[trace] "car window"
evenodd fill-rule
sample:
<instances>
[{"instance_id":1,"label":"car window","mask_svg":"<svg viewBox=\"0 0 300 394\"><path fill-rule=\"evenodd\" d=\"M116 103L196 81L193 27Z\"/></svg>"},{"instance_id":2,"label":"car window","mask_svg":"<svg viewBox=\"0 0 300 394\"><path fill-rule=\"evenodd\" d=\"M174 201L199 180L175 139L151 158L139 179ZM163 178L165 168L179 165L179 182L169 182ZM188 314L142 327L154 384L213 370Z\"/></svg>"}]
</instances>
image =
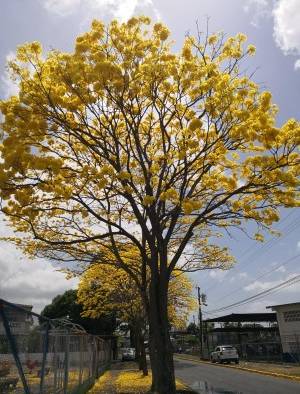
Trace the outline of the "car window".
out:
<instances>
[{"instance_id":1,"label":"car window","mask_svg":"<svg viewBox=\"0 0 300 394\"><path fill-rule=\"evenodd\" d=\"M219 351L220 350L219 347L216 347L215 351Z\"/></svg>"},{"instance_id":2,"label":"car window","mask_svg":"<svg viewBox=\"0 0 300 394\"><path fill-rule=\"evenodd\" d=\"M223 346L222 349L225 350L232 350L235 349L231 346Z\"/></svg>"}]
</instances>

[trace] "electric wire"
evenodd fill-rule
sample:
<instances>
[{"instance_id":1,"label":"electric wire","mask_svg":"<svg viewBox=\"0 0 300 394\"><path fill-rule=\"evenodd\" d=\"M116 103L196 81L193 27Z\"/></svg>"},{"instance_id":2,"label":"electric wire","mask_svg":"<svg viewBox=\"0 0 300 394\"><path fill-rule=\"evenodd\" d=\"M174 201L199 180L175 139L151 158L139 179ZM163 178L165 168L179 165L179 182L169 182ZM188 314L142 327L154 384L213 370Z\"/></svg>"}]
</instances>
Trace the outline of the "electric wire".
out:
<instances>
[{"instance_id":1,"label":"electric wire","mask_svg":"<svg viewBox=\"0 0 300 394\"><path fill-rule=\"evenodd\" d=\"M250 285L256 281L262 278L277 270L278 269L287 265L293 261L298 257L300 257L300 254L297 254L288 259L282 263L278 264L275 266L270 270L258 276L249 282L244 284L236 289L218 299L214 302L218 303L218 301L222 300L237 292L241 289L245 287Z\"/></svg>"},{"instance_id":2,"label":"electric wire","mask_svg":"<svg viewBox=\"0 0 300 394\"><path fill-rule=\"evenodd\" d=\"M257 301L259 299L263 298L271 293L272 293L283 288L290 286L300 281L300 274L297 274L297 275L270 288L263 291L252 296L223 307L208 311L203 312L206 314L212 314L222 312L226 310L231 309L234 307L240 306L248 303L251 302Z\"/></svg>"},{"instance_id":3,"label":"electric wire","mask_svg":"<svg viewBox=\"0 0 300 394\"><path fill-rule=\"evenodd\" d=\"M251 254L239 264L239 266L243 264L249 260L250 258L255 256L264 254L266 251L270 249L278 238L274 236L263 245ZM281 231L285 231L288 227L288 231L280 238L282 239L284 238L294 231L298 228L298 224L300 224L300 216L283 228ZM207 289L206 288L206 293L213 289L217 286L220 285L215 283ZM288 217L294 212L292 211L283 219L281 223L288 219ZM240 269L235 266L230 271L230 272L235 271L240 271ZM250 248L248 248L242 255L241 257L245 256ZM227 295L223 296L227 298Z\"/></svg>"}]
</instances>

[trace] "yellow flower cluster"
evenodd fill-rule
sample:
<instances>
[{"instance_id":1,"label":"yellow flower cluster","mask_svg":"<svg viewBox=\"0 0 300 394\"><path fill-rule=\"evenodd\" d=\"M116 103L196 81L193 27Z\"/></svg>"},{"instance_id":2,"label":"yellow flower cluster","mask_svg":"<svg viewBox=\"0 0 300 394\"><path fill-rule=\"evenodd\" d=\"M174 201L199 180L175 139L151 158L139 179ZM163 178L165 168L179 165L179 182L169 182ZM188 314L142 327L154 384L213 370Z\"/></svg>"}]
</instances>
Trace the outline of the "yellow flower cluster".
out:
<instances>
[{"instance_id":1,"label":"yellow flower cluster","mask_svg":"<svg viewBox=\"0 0 300 394\"><path fill-rule=\"evenodd\" d=\"M12 77L19 81L19 93L7 100L0 101L2 142L0 148L0 192L6 214L11 216L11 224L19 231L30 232L32 228L37 228L42 238L60 240L61 228L67 229L63 238L68 241L96 233L100 227L123 220L131 224L139 226L150 205L166 230L170 224L175 211L185 231L194 216L205 214L207 206L214 210L225 205L229 216L216 224L232 226L230 215L259 221L268 227L278 218L275 209L267 211L265 207L282 205L287 207L299 205L299 158L300 126L298 121L290 119L280 127L276 124L277 107L272 103L271 93L263 90L247 76L242 76L239 67L240 60L256 51L252 45L246 46L246 35L239 34L224 41L221 33L210 35L203 43L194 37L186 37L180 52L171 51L170 31L161 23L152 24L148 17L134 17L124 24L113 20L107 27L101 21L94 21L90 30L76 38L74 51L69 53L53 51L43 55L40 43L27 43L18 48L16 59L9 64Z\"/></svg>"},{"instance_id":2,"label":"yellow flower cluster","mask_svg":"<svg viewBox=\"0 0 300 394\"><path fill-rule=\"evenodd\" d=\"M117 393L124 393L129 392L133 394L136 393L145 393L149 391L151 387L152 380L151 371L148 376L142 376L141 372L133 371L123 371L125 372L120 372L116 380L116 387ZM182 383L181 381L177 380L176 383L176 389L181 390L187 389L187 386Z\"/></svg>"}]
</instances>

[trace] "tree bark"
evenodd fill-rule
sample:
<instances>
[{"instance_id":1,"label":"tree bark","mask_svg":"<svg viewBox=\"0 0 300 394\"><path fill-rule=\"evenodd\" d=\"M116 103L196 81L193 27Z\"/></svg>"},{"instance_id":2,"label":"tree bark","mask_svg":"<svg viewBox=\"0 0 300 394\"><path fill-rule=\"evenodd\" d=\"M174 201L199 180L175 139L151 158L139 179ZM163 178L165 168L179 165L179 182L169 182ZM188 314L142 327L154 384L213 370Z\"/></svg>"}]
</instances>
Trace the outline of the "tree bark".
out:
<instances>
[{"instance_id":1,"label":"tree bark","mask_svg":"<svg viewBox=\"0 0 300 394\"><path fill-rule=\"evenodd\" d=\"M158 394L176 394L176 389L173 358L173 352L169 332L168 310L167 306L168 296L168 284L167 279L162 278L161 275L155 274L152 273L150 287L149 323L149 337L150 357L152 372L152 392Z\"/></svg>"},{"instance_id":2,"label":"tree bark","mask_svg":"<svg viewBox=\"0 0 300 394\"><path fill-rule=\"evenodd\" d=\"M146 355L144 340L144 336L141 330L140 331L139 339L140 343L139 346L140 350L139 361L139 369L143 372L143 376L148 376L148 369Z\"/></svg>"},{"instance_id":3,"label":"tree bark","mask_svg":"<svg viewBox=\"0 0 300 394\"><path fill-rule=\"evenodd\" d=\"M142 371L144 376L148 376L148 370L144 340L144 336L142 326L144 324L138 321L134 321L136 322L132 323L132 327L134 327L133 332L136 354L136 361L138 364L140 372L141 371Z\"/></svg>"}]
</instances>

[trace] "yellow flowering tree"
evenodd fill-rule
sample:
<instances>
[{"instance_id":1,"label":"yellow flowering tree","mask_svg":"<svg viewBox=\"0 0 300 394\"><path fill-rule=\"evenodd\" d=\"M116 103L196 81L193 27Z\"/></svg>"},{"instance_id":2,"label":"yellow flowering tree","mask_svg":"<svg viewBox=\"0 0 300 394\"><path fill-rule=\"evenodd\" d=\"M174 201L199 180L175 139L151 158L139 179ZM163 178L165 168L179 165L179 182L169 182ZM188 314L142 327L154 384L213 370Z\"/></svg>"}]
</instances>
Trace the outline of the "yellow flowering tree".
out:
<instances>
[{"instance_id":1,"label":"yellow flowering tree","mask_svg":"<svg viewBox=\"0 0 300 394\"><path fill-rule=\"evenodd\" d=\"M81 275L78 290L78 301L83 307L83 316L93 318L98 318L113 311L123 322L127 322L133 331L136 344L135 343L139 364L139 368L143 371L144 375L148 375L146 356L144 342L147 323L147 306L145 303L149 304L148 289L146 289L146 299L142 297L139 287L125 271L115 265L110 265L98 263L90 265L87 270ZM190 313L196 306L195 298L192 295L192 283L186 275L175 272L170 282L170 289L168 299L168 312L170 324L177 328L184 328Z\"/></svg>"},{"instance_id":2,"label":"yellow flowering tree","mask_svg":"<svg viewBox=\"0 0 300 394\"><path fill-rule=\"evenodd\" d=\"M142 277L150 269L149 300L149 326L152 339L150 353L153 376L153 390L162 394L175 392L174 368L168 326L168 287L174 269L193 271L216 264L217 256L224 262L229 258L227 251L209 242L219 228L229 231L231 227L245 228L245 221L255 221L259 228L268 228L279 218L278 206L291 207L299 204L299 150L300 124L292 118L280 127L275 124L276 108L268 91L261 92L258 85L240 72L239 63L254 52L254 47L245 45L245 36L241 34L225 39L217 34L202 40L191 36L186 38L180 53L172 52L168 29L160 23L152 25L147 17L138 17L121 24L115 21L106 26L97 20L93 22L90 31L78 37L72 54L53 50L43 55L39 42L28 43L18 48L16 60L9 63L12 76L19 84L19 93L0 104L3 120L1 126L3 136L1 148L0 177L2 208L17 235L12 240L31 255L41 255L60 260L88 262L100 260L103 249L115 256L119 264L139 284L139 278L134 269L128 267L119 251L129 243L139 250ZM260 240L262 234L258 231L255 237Z\"/></svg>"},{"instance_id":3,"label":"yellow flowering tree","mask_svg":"<svg viewBox=\"0 0 300 394\"><path fill-rule=\"evenodd\" d=\"M83 307L83 316L96 319L110 312L114 312L118 318L127 323L134 335L136 353L140 368L145 376L148 375L145 347L144 345L146 324L146 313L139 289L131 277L123 270L114 265L97 264L93 264L81 275L78 290L78 301Z\"/></svg>"}]
</instances>

